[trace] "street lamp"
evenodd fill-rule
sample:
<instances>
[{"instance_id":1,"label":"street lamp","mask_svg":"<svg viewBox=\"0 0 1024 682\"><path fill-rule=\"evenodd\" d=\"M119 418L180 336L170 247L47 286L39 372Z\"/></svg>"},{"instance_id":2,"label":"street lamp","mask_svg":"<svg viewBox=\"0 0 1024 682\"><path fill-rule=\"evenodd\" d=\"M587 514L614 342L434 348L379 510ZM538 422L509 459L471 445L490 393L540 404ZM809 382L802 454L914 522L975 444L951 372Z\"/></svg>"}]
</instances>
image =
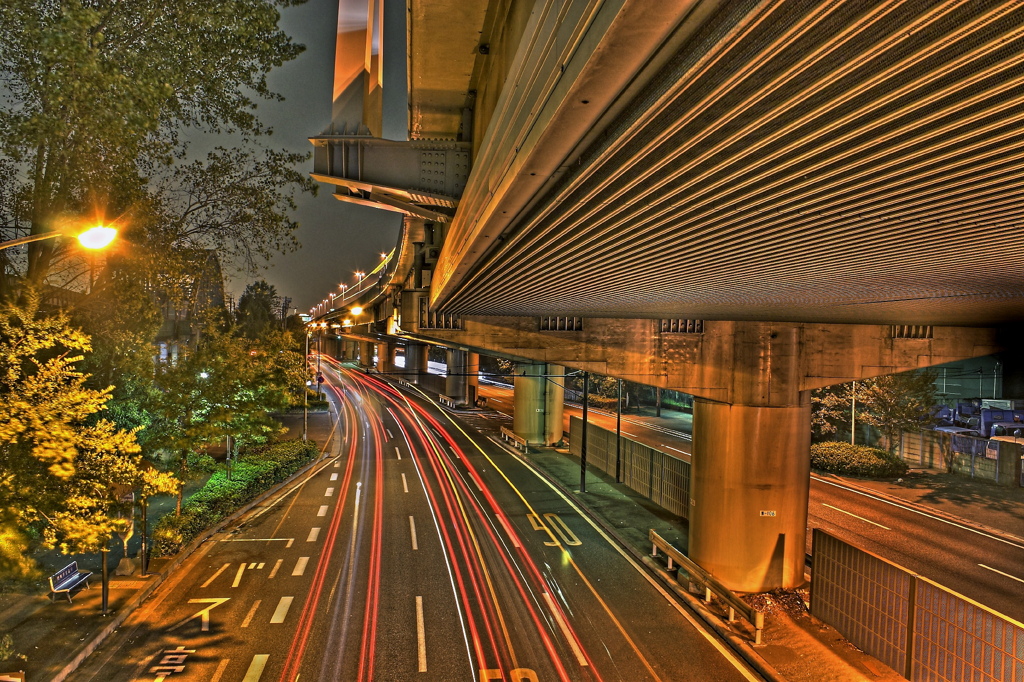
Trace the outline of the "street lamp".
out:
<instances>
[{"instance_id":1,"label":"street lamp","mask_svg":"<svg viewBox=\"0 0 1024 682\"><path fill-rule=\"evenodd\" d=\"M0 243L0 250L37 241L65 236L75 236L83 247L93 250L104 248L110 244L117 235L117 230L112 227L99 225L75 234L65 230L56 230L22 237Z\"/></svg>"}]
</instances>

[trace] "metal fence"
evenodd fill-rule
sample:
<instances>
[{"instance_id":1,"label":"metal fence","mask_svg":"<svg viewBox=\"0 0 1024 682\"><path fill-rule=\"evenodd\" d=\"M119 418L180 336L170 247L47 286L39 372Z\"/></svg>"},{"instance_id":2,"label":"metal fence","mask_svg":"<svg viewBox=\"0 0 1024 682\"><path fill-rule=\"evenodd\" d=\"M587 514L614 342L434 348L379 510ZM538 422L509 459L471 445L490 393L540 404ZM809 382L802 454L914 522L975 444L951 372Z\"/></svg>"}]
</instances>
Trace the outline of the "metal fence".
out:
<instances>
[{"instance_id":1,"label":"metal fence","mask_svg":"<svg viewBox=\"0 0 1024 682\"><path fill-rule=\"evenodd\" d=\"M975 602L926 578L849 544L820 529L813 529L811 613L834 627L855 645L882 661L913 682L976 680L980 682L1024 682L1024 625Z\"/></svg>"},{"instance_id":2,"label":"metal fence","mask_svg":"<svg viewBox=\"0 0 1024 682\"><path fill-rule=\"evenodd\" d=\"M690 480L690 464L686 461L637 442L622 436L620 446L620 481L630 488L672 513L688 519ZM587 464L613 476L616 472L616 433L591 423L588 426ZM580 457L582 437L582 419L573 415L570 420L570 453Z\"/></svg>"},{"instance_id":3,"label":"metal fence","mask_svg":"<svg viewBox=\"0 0 1024 682\"><path fill-rule=\"evenodd\" d=\"M1000 485L1011 486L1024 485L1024 473L1021 462L1024 450L1021 444L931 431L901 433L899 448L900 456L911 466L946 468L945 456L951 457L952 472L960 475L992 481Z\"/></svg>"}]
</instances>

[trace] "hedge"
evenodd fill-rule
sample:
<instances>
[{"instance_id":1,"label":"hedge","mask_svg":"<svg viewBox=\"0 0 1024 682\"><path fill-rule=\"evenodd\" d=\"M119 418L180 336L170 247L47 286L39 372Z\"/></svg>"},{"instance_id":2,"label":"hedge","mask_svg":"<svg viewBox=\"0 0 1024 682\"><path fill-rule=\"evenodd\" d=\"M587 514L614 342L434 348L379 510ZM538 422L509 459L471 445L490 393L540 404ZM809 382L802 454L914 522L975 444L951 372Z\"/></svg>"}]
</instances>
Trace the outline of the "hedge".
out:
<instances>
[{"instance_id":1,"label":"hedge","mask_svg":"<svg viewBox=\"0 0 1024 682\"><path fill-rule=\"evenodd\" d=\"M196 492L183 504L180 517L170 513L159 520L154 529L152 550L155 557L172 555L210 526L225 518L261 493L292 475L319 452L315 441L290 440L253 448L244 453L232 467L232 481L223 470L213 474L204 487Z\"/></svg>"},{"instance_id":2,"label":"hedge","mask_svg":"<svg viewBox=\"0 0 1024 682\"><path fill-rule=\"evenodd\" d=\"M833 473L885 478L897 477L907 474L908 467L905 462L883 450L866 446L840 442L824 442L811 445L811 468Z\"/></svg>"}]
</instances>

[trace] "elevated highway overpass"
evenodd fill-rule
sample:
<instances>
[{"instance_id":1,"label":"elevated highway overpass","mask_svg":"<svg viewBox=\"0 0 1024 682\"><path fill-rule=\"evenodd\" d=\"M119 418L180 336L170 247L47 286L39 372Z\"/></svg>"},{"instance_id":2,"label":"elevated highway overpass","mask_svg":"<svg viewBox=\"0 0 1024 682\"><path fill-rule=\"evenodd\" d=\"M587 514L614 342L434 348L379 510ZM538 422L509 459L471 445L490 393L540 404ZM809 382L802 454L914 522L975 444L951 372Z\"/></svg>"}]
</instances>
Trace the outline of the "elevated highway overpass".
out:
<instances>
[{"instance_id":1,"label":"elevated highway overpass","mask_svg":"<svg viewBox=\"0 0 1024 682\"><path fill-rule=\"evenodd\" d=\"M1022 182L1024 7L1019 2L895 1L868 3L784 0L412 2L407 14L377 0L342 1L367 20L340 33L333 127L315 138L315 179L335 185L337 199L404 213L405 227L394 266L373 290L342 298L316 312L326 320L349 321L349 338L382 344L377 357L390 358L389 343L405 343L408 372L425 365L424 343L443 344L453 353L492 352L524 361L523 404L552 405L543 377L570 367L695 394L690 556L737 589L754 590L802 583L808 473L810 389L1017 348L1024 314L1024 234L1018 197ZM406 119L397 123L386 103L397 102ZM454 358L454 365L473 366L469 355ZM543 434L544 424L522 427Z\"/></svg>"}]
</instances>

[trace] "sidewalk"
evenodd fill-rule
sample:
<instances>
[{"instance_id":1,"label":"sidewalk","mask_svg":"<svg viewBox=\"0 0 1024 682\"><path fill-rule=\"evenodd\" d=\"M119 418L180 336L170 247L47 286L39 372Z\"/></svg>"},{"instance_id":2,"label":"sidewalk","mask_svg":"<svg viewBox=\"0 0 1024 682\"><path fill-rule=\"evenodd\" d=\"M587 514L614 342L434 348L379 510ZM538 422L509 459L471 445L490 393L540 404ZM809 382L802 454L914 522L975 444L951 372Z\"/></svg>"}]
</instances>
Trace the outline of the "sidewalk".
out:
<instances>
[{"instance_id":1,"label":"sidewalk","mask_svg":"<svg viewBox=\"0 0 1024 682\"><path fill-rule=\"evenodd\" d=\"M101 559L99 553L73 556L65 556L53 551L38 555L44 574L37 582L14 585L0 593L0 635L12 634L14 651L26 656L27 660L0 661L0 678L4 673L24 671L29 682L65 679L105 636L119 625L173 570L175 561L170 558L152 559L146 578L137 571L131 576L115 576L114 571L123 554L120 542L111 542L108 563L110 572L108 616L101 615ZM63 597L50 603L48 576L72 562L77 560L80 569L92 571L89 588L75 592L70 603ZM309 414L308 438L322 444L330 431L330 418L327 413ZM289 427L289 437L301 437L302 418L302 414L285 416L285 425ZM149 520L150 533L158 517L152 505ZM138 553L138 534L128 547L131 553ZM173 510L174 500L170 497L164 511Z\"/></svg>"}]
</instances>

